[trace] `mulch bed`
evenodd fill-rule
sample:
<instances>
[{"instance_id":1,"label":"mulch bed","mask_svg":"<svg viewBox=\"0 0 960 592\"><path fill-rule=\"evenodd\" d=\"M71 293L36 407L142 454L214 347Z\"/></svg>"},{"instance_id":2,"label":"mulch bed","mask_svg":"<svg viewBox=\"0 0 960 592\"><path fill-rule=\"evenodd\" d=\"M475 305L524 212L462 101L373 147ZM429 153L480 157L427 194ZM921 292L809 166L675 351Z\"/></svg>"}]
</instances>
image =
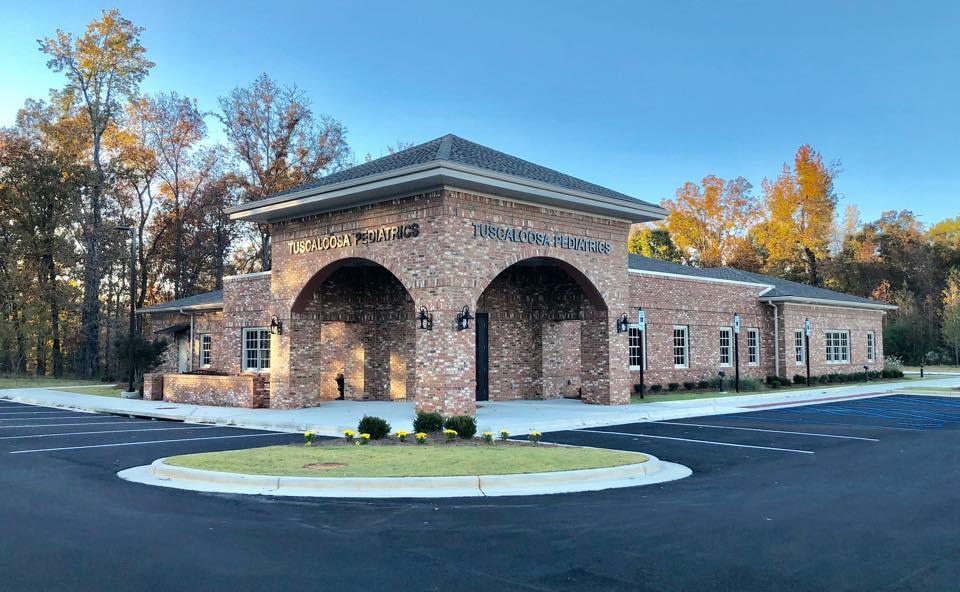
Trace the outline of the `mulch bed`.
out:
<instances>
[{"instance_id":1,"label":"mulch bed","mask_svg":"<svg viewBox=\"0 0 960 592\"><path fill-rule=\"evenodd\" d=\"M475 437L469 440L458 438L448 442L442 433L429 434L426 441L422 444L418 444L413 435L408 436L406 442L400 442L393 434L379 440L369 440L366 446L487 446L530 446L535 444L528 441L506 441L495 438L493 444L488 444L480 437ZM313 446L356 446L360 440L356 436L351 443L342 437L335 439L324 439L314 442ZM542 447L546 443L540 443Z\"/></svg>"}]
</instances>

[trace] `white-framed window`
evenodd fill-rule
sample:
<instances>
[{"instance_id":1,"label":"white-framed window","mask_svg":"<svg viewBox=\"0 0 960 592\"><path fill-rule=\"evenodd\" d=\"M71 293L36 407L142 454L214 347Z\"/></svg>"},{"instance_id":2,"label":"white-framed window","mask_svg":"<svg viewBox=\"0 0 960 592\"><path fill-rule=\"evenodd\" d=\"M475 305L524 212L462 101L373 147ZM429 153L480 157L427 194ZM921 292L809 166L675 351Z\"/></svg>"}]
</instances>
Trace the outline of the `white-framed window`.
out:
<instances>
[{"instance_id":1,"label":"white-framed window","mask_svg":"<svg viewBox=\"0 0 960 592\"><path fill-rule=\"evenodd\" d=\"M828 364L840 364L849 363L849 331L828 331L825 333L826 351L826 360Z\"/></svg>"},{"instance_id":2,"label":"white-framed window","mask_svg":"<svg viewBox=\"0 0 960 592\"><path fill-rule=\"evenodd\" d=\"M629 370L635 370L646 369L646 331L641 332L636 324L628 326L629 358Z\"/></svg>"},{"instance_id":3,"label":"white-framed window","mask_svg":"<svg viewBox=\"0 0 960 592\"><path fill-rule=\"evenodd\" d=\"M732 357L733 343L732 338L733 332L730 327L721 327L719 337L719 365L722 367L728 367L732 365L733 355Z\"/></svg>"},{"instance_id":4,"label":"white-framed window","mask_svg":"<svg viewBox=\"0 0 960 592\"><path fill-rule=\"evenodd\" d=\"M270 339L271 337L269 328L245 328L243 331L243 371L255 372L269 371L270 367Z\"/></svg>"},{"instance_id":5,"label":"white-framed window","mask_svg":"<svg viewBox=\"0 0 960 592\"><path fill-rule=\"evenodd\" d=\"M675 368L687 368L689 365L689 345L688 326L673 326L673 359Z\"/></svg>"},{"instance_id":6,"label":"white-framed window","mask_svg":"<svg viewBox=\"0 0 960 592\"><path fill-rule=\"evenodd\" d=\"M803 365L805 361L804 335L803 330L795 330L794 337L795 365Z\"/></svg>"},{"instance_id":7,"label":"white-framed window","mask_svg":"<svg viewBox=\"0 0 960 592\"><path fill-rule=\"evenodd\" d=\"M200 342L200 351L199 355L201 368L210 368L212 361L212 336L209 334L202 334L199 336Z\"/></svg>"},{"instance_id":8,"label":"white-framed window","mask_svg":"<svg viewBox=\"0 0 960 592\"><path fill-rule=\"evenodd\" d=\"M759 366L760 362L760 334L758 328L747 328L747 360L748 366Z\"/></svg>"},{"instance_id":9,"label":"white-framed window","mask_svg":"<svg viewBox=\"0 0 960 592\"><path fill-rule=\"evenodd\" d=\"M875 331L869 331L866 335L866 356L868 362L876 362L875 337Z\"/></svg>"}]
</instances>

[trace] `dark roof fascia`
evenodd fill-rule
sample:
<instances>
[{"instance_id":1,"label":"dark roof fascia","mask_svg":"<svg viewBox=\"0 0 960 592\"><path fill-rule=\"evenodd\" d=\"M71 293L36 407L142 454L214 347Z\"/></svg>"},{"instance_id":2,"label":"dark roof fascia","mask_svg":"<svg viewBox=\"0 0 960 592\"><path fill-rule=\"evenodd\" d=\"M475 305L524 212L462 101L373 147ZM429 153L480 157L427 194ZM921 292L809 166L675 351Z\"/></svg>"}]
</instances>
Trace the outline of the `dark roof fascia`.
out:
<instances>
[{"instance_id":1,"label":"dark roof fascia","mask_svg":"<svg viewBox=\"0 0 960 592\"><path fill-rule=\"evenodd\" d=\"M765 297L761 296L760 300L765 302L778 303L789 303L828 306L852 308L858 308L889 311L898 310L899 306L878 302L873 302L861 300L848 300L839 298L835 299L797 296L773 296Z\"/></svg>"},{"instance_id":2,"label":"dark roof fascia","mask_svg":"<svg viewBox=\"0 0 960 592\"><path fill-rule=\"evenodd\" d=\"M275 222L296 217L359 206L424 189L448 186L493 193L557 207L584 211L634 222L641 222L661 219L668 214L663 208L637 200L626 198L617 198L579 191L516 176L483 169L445 160L436 160L328 185L305 189L235 206L227 210L233 220Z\"/></svg>"}]
</instances>

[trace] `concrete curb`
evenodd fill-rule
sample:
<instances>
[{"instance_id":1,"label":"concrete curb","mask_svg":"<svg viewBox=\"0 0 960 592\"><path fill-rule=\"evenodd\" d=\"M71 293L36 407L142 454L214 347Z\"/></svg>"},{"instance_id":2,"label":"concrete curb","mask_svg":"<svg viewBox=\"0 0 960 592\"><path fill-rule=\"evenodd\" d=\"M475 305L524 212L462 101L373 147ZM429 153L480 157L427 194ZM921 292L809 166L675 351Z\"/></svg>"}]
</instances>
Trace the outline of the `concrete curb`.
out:
<instances>
[{"instance_id":1,"label":"concrete curb","mask_svg":"<svg viewBox=\"0 0 960 592\"><path fill-rule=\"evenodd\" d=\"M131 482L193 491L278 496L352 498L427 498L517 496L582 492L654 484L685 478L693 473L687 466L662 461L647 453L647 462L608 468L508 475L390 478L337 478L268 476L208 471L167 465L162 457L150 465L135 467L118 472L118 476Z\"/></svg>"}]
</instances>

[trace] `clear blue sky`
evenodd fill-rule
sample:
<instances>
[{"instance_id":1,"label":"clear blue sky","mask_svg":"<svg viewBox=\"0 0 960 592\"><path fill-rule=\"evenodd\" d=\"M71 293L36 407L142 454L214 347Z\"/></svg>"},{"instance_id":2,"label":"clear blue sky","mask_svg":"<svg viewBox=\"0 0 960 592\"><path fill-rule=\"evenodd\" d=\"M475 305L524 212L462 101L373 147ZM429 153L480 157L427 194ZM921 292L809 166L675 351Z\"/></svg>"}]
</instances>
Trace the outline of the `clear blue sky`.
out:
<instances>
[{"instance_id":1,"label":"clear blue sky","mask_svg":"<svg viewBox=\"0 0 960 592\"><path fill-rule=\"evenodd\" d=\"M147 29L142 39L156 65L143 90L171 89L197 98L204 109L215 109L217 97L265 72L282 82L298 84L311 97L315 111L330 114L349 126L348 138L359 159L398 141L421 142L449 132L653 202L670 196L681 183L710 174L748 177L758 189L763 176L773 176L801 143L810 143L829 160L840 160L844 169L837 186L843 205L857 203L867 221L887 209L911 208L928 224L960 212L960 4L954 2L770 2L578 2L544 1L408 2L116 2L124 15ZM108 4L3 0L0 28L0 125L9 125L26 97L43 98L63 80L48 71L34 40L60 29L78 32Z\"/></svg>"}]
</instances>

